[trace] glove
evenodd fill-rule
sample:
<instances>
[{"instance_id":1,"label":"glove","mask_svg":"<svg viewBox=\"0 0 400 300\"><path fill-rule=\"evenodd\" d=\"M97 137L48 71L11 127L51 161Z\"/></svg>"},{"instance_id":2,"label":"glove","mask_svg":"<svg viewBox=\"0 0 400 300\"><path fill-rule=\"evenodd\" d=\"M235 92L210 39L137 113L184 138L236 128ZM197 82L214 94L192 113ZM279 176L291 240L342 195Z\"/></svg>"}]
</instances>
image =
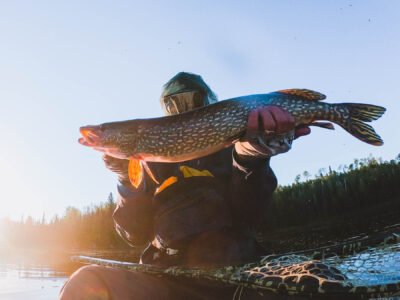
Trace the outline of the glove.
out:
<instances>
[{"instance_id":1,"label":"glove","mask_svg":"<svg viewBox=\"0 0 400 300\"><path fill-rule=\"evenodd\" d=\"M306 127L295 128L295 120L292 115L291 115L282 108L275 106L269 106L267 107L254 110L249 114L247 126L247 132L240 142L235 143L235 150L237 155L241 161L249 161L257 159L264 159L290 150L293 140L299 137L310 133L310 129Z\"/></svg>"},{"instance_id":2,"label":"glove","mask_svg":"<svg viewBox=\"0 0 400 300\"><path fill-rule=\"evenodd\" d=\"M245 137L245 141L240 142L236 143L235 148L237 154L241 157L243 157L259 159L271 157L281 153L284 153L290 150L294 136L294 130L284 134L267 135L263 136L257 132L251 132L247 133Z\"/></svg>"},{"instance_id":3,"label":"glove","mask_svg":"<svg viewBox=\"0 0 400 300\"><path fill-rule=\"evenodd\" d=\"M105 167L118 175L118 179L120 183L124 185L129 186L130 181L129 180L128 168L129 164L129 160L115 158L106 154L102 157L105 164Z\"/></svg>"}]
</instances>

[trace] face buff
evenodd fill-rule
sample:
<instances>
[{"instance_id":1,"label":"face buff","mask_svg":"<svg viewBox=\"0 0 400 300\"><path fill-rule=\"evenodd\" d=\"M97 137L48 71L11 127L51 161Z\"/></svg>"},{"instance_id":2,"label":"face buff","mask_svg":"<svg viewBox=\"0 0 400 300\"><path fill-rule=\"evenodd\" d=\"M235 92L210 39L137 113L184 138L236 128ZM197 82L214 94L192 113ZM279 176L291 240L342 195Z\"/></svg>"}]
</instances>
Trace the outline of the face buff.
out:
<instances>
[{"instance_id":1,"label":"face buff","mask_svg":"<svg viewBox=\"0 0 400 300\"><path fill-rule=\"evenodd\" d=\"M192 92L187 92L175 94L168 96L162 97L160 100L163 109L166 115L173 115L188 111L197 108L207 105L205 97L200 94L199 92L195 91L190 91Z\"/></svg>"}]
</instances>

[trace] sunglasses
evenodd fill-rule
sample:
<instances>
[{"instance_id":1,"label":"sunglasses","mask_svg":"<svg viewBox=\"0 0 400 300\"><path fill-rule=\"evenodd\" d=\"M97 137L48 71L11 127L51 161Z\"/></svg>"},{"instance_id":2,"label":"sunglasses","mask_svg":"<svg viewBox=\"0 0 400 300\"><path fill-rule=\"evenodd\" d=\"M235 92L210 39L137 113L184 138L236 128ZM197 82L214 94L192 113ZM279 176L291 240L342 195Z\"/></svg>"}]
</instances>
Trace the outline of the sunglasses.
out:
<instances>
[{"instance_id":1,"label":"sunglasses","mask_svg":"<svg viewBox=\"0 0 400 300\"><path fill-rule=\"evenodd\" d=\"M169 96L163 97L160 100L162 107L166 114L169 115L177 114L191 110L195 108L203 107L207 104L206 99L200 92L196 91L190 91L192 92L187 92L175 94Z\"/></svg>"}]
</instances>

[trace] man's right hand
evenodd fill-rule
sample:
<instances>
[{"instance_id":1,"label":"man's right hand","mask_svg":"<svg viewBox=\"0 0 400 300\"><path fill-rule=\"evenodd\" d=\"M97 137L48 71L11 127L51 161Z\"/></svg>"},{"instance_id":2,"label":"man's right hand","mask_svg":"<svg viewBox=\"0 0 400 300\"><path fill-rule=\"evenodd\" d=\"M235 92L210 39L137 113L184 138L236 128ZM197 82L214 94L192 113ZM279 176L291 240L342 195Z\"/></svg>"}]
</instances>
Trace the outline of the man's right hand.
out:
<instances>
[{"instance_id":1,"label":"man's right hand","mask_svg":"<svg viewBox=\"0 0 400 300\"><path fill-rule=\"evenodd\" d=\"M104 156L103 154L103 159L106 168L115 173L118 175L118 180L123 184L129 184L129 176L128 172L129 160L115 158L111 156L105 154Z\"/></svg>"}]
</instances>

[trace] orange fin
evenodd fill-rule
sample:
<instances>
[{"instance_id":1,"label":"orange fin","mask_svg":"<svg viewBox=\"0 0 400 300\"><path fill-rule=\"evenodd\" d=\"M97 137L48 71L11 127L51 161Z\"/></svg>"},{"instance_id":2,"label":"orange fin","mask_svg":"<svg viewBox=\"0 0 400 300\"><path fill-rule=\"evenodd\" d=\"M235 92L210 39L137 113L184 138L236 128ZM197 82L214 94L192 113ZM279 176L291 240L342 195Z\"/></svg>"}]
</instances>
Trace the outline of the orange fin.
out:
<instances>
[{"instance_id":1,"label":"orange fin","mask_svg":"<svg viewBox=\"0 0 400 300\"><path fill-rule=\"evenodd\" d=\"M327 129L334 130L334 127L332 123L326 122L312 122L312 123L308 125L313 126L315 126Z\"/></svg>"},{"instance_id":2,"label":"orange fin","mask_svg":"<svg viewBox=\"0 0 400 300\"><path fill-rule=\"evenodd\" d=\"M288 90L284 90L276 91L275 93L287 95L289 95L302 98L306 100L315 101L320 101L325 99L327 97L326 96L318 92L306 89L286 89Z\"/></svg>"},{"instance_id":3,"label":"orange fin","mask_svg":"<svg viewBox=\"0 0 400 300\"><path fill-rule=\"evenodd\" d=\"M130 160L128 169L129 179L132 185L136 188L140 185L143 180L143 168L146 172L155 183L159 184L159 183L155 178L153 174L145 161L141 161L137 159L131 158Z\"/></svg>"},{"instance_id":4,"label":"orange fin","mask_svg":"<svg viewBox=\"0 0 400 300\"><path fill-rule=\"evenodd\" d=\"M131 158L129 164L128 169L129 179L132 185L136 188L139 186L143 179L143 168L140 160L135 159Z\"/></svg>"}]
</instances>

